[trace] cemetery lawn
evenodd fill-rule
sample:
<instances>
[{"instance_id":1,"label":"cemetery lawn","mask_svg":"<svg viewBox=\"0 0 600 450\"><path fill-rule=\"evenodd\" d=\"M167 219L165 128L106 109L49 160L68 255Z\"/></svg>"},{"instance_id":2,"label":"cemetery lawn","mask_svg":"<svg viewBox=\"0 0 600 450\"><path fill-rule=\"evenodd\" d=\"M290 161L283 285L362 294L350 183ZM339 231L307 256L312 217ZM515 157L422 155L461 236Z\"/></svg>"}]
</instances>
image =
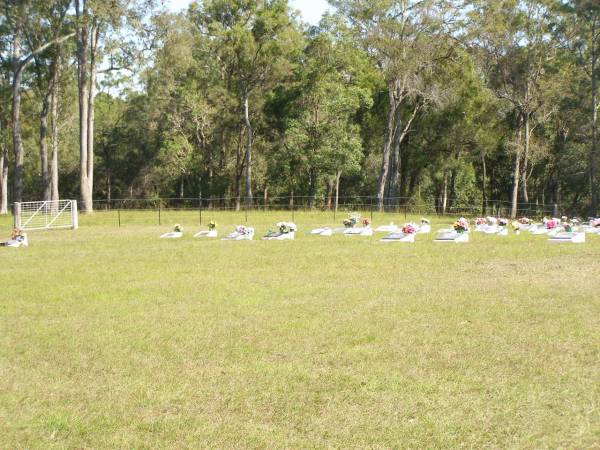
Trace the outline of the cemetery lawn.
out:
<instances>
[{"instance_id":1,"label":"cemetery lawn","mask_svg":"<svg viewBox=\"0 0 600 450\"><path fill-rule=\"evenodd\" d=\"M191 234L200 228L198 212L163 212L159 227L152 212L122 212L123 226L118 229L116 212L102 212L80 217L79 231L30 232L30 248L0 250L0 448L450 448L597 448L600 438L600 236L589 236L586 245L550 245L544 236L521 235L504 238L473 234L470 244L433 244L433 235L419 235L415 244L380 244L376 238L318 237L304 234L313 226L335 224L330 213L295 213L300 230L294 242L227 242L192 239ZM289 213L251 213L247 224L257 227L257 238L277 220L290 220ZM204 222L215 218L223 235L244 220L244 213L203 213ZM187 235L181 240L159 240L157 236L177 222L183 225ZM404 223L404 215L375 215L373 224ZM9 218L0 219L3 239L10 234ZM448 219L434 221L433 230L452 223Z\"/></svg>"}]
</instances>

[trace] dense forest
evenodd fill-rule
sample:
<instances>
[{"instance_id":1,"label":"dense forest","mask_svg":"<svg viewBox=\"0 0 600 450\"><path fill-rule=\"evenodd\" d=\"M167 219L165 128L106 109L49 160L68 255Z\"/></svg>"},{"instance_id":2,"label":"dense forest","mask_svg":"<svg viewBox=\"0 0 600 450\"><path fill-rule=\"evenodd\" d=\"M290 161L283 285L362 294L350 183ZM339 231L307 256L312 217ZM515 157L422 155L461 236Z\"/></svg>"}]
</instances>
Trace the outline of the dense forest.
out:
<instances>
[{"instance_id":1,"label":"dense forest","mask_svg":"<svg viewBox=\"0 0 600 450\"><path fill-rule=\"evenodd\" d=\"M503 201L513 217L531 205L556 205L556 210L596 216L598 204L598 59L600 55L600 1L589 0L330 0L335 12L325 15L318 26L305 25L286 0L209 0L193 2L186 11L174 15L156 0L0 0L0 213L7 214L11 202L79 198L81 210L91 212L96 202L120 198L201 198L235 207L262 203L278 197L299 198L306 206L335 207L339 198L373 197L380 210L406 204L429 204L442 212L454 205L482 206Z\"/></svg>"}]
</instances>

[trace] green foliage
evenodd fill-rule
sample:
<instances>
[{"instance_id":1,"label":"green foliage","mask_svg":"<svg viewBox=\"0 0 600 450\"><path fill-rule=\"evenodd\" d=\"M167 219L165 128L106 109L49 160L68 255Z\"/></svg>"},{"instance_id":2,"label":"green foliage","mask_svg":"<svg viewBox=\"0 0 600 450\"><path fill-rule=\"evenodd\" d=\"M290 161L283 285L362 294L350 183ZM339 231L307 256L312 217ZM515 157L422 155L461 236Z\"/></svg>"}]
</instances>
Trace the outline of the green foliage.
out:
<instances>
[{"instance_id":1,"label":"green foliage","mask_svg":"<svg viewBox=\"0 0 600 450\"><path fill-rule=\"evenodd\" d=\"M288 195L316 197L330 194L338 177L342 196L373 196L377 191L392 95L397 109L395 136L414 118L399 146L391 177L398 180L393 193L408 202L447 195L450 202L508 201L512 195L515 159L521 158L521 184L525 179L530 203L558 203L566 210L584 212L590 202L591 141L594 125L589 99L591 82L598 79L598 71L590 71L598 8L594 2L560 2L536 0L469 1L463 10L453 1L330 1L338 10L325 16L319 25L306 28L295 19L286 0L210 0L195 3L178 15L154 10L156 1L89 1L85 20L97 19L101 38L99 90L96 100L96 197L177 196L223 198L234 203L242 195L249 149L252 157L252 191L257 195ZM74 42L64 42L60 87L60 175L62 195L77 196L78 130ZM52 50L47 50L24 74L22 127L25 146L25 192L31 200L40 196L38 141L39 118ZM1 144L10 149L10 69L11 29L8 15L0 19L0 96ZM48 40L61 1L30 4L29 39L22 49ZM524 116L530 119L529 147L524 154ZM70 10L61 30L69 31L77 21ZM243 111L248 100L248 122Z\"/></svg>"}]
</instances>

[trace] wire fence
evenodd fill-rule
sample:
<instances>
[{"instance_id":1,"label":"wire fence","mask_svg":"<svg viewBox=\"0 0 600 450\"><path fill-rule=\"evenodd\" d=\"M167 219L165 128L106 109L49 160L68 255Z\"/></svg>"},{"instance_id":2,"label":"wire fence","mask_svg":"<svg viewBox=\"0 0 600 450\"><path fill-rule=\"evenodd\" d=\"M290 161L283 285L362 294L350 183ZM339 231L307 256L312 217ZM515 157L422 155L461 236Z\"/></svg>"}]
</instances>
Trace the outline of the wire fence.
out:
<instances>
[{"instance_id":1,"label":"wire fence","mask_svg":"<svg viewBox=\"0 0 600 450\"><path fill-rule=\"evenodd\" d=\"M199 225L211 215L220 212L239 212L247 223L254 212L271 212L278 211L285 212L293 221L297 214L311 212L324 212L330 214L334 222L346 217L349 212L357 212L370 217L381 212L404 216L448 217L456 218L462 216L469 217L485 216L510 217L511 203L507 201L489 200L478 205L465 205L448 199L445 206L439 199L428 199L416 202L408 198L398 197L386 200L385 205L380 210L376 197L344 197L338 199L337 208L333 199L295 196L280 196L267 198L253 198L251 203L245 198L236 199L228 198L152 198L148 199L132 198L93 201L94 211L111 211L116 214L118 227L134 221L127 212L141 211L152 212L143 216L145 223L163 225L173 212L181 211L197 213ZM562 214L557 205L533 203L518 203L517 217L526 216L534 219L546 216L554 216ZM134 223L139 224L139 218Z\"/></svg>"}]
</instances>

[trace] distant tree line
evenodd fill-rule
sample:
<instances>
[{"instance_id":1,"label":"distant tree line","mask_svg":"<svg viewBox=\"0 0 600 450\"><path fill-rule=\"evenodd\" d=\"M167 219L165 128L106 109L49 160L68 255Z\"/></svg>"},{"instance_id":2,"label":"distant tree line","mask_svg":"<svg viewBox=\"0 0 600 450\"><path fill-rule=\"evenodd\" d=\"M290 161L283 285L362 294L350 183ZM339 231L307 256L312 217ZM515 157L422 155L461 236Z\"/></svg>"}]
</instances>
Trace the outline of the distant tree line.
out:
<instances>
[{"instance_id":1,"label":"distant tree line","mask_svg":"<svg viewBox=\"0 0 600 450\"><path fill-rule=\"evenodd\" d=\"M441 213L454 206L482 204L482 209L490 199L510 202L513 217L521 204L556 204L567 210L594 216L598 213L598 89L600 46L600 2L591 0L329 0L335 11L324 16L318 27L302 23L286 0L207 0L194 2L182 14L167 13L157 0L0 0L0 213L7 214L9 202L78 197L83 211L92 212L94 199L181 197L227 199L236 208L275 196L302 197L334 208L340 196L375 196L379 210L429 200Z\"/></svg>"}]
</instances>

